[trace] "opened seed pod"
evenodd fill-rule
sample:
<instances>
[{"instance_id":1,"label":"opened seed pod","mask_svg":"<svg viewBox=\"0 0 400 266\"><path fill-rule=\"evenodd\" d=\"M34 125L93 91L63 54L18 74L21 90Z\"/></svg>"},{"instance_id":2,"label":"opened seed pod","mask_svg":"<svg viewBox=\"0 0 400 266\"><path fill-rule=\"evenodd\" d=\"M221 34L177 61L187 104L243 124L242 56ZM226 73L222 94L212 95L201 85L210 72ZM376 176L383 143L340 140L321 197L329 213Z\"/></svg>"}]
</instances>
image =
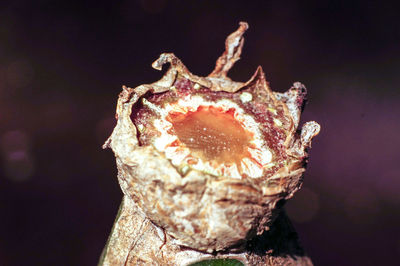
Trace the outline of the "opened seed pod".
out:
<instances>
[{"instance_id":1,"label":"opened seed pod","mask_svg":"<svg viewBox=\"0 0 400 266\"><path fill-rule=\"evenodd\" d=\"M162 54L152 65L156 70L169 63L169 68L161 80L134 88L124 87L118 99L117 112L117 125L105 145L115 152L118 170L118 177L122 190L154 225L162 229L178 245L205 252L221 251L234 248L240 250L247 240L268 230L275 216L278 201L290 198L301 186L307 158L306 148L310 146L311 140L319 131L320 127L316 122L308 122L298 131L299 117L305 102L306 88L300 83L296 83L285 93L272 92L260 66L248 82L236 82L227 77L227 73L240 56L244 40L242 36L248 27L247 23L241 22L238 30L226 39L226 50L218 60L214 71L206 77L200 77L191 73L176 56L169 53Z\"/></svg>"}]
</instances>

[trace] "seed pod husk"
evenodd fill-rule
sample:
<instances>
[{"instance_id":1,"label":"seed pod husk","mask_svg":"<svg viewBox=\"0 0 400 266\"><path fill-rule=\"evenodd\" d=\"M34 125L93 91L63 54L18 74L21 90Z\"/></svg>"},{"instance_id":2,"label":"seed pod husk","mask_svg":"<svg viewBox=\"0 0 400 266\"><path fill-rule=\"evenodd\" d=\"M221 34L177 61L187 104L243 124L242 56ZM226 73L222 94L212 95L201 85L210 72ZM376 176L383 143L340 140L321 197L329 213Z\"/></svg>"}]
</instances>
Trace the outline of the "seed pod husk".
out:
<instances>
[{"instance_id":1,"label":"seed pod husk","mask_svg":"<svg viewBox=\"0 0 400 266\"><path fill-rule=\"evenodd\" d=\"M116 157L119 183L124 194L125 221L116 224L122 231L124 226L131 227L129 235L136 234L131 230L143 230L143 224L147 226L141 239L143 246L141 256L131 255L131 263L150 262L150 258L161 263L181 264L190 257L204 258L220 252L227 254L234 252L241 261L252 261L245 254L248 241L268 231L279 212L278 202L287 200L301 187L308 156L306 149L311 146L311 139L319 133L320 127L316 122L307 122L298 130L300 115L306 100L306 87L297 81L286 93L273 92L268 85L262 68L258 67L254 75L246 82L232 81L226 74L240 56L244 42L243 35L249 25L241 21L239 29L227 37L225 51L217 61L214 71L205 78L192 74L174 54L164 53L151 65L156 69L161 69L163 65L169 63L169 69L159 81L132 88L124 86L117 103L117 125L104 147L111 147ZM128 253L121 251L120 256L129 261L130 241L120 246L127 245ZM154 247L163 242L163 248L169 255L147 245L153 241ZM110 242L119 242L111 237Z\"/></svg>"}]
</instances>

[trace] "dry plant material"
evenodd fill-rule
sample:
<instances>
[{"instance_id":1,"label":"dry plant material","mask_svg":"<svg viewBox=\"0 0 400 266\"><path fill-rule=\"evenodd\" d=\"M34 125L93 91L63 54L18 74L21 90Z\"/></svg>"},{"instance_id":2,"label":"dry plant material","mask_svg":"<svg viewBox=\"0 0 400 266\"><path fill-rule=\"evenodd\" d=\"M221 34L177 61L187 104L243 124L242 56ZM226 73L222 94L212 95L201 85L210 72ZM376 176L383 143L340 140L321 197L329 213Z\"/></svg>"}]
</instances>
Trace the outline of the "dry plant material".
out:
<instances>
[{"instance_id":1,"label":"dry plant material","mask_svg":"<svg viewBox=\"0 0 400 266\"><path fill-rule=\"evenodd\" d=\"M161 80L134 88L124 87L118 99L117 112L117 126L103 147L111 147L115 154L118 168L118 179L124 194L124 201L103 258L103 264L135 264L184 265L206 258L235 258L248 265L265 261L270 255L251 254L248 249L249 240L268 232L278 213L277 202L291 197L301 186L307 160L306 148L310 147L312 138L319 133L320 127L316 122L306 122L298 132L299 117L305 103L306 89L299 81L285 93L272 92L260 66L248 82L236 82L227 77L228 71L240 57L244 41L243 36L248 27L247 23L241 21L239 29L227 37L225 51L217 61L214 71L206 77L200 77L191 73L175 55L168 53L162 54L153 64L154 69L159 69L168 62L171 66Z\"/></svg>"}]
</instances>

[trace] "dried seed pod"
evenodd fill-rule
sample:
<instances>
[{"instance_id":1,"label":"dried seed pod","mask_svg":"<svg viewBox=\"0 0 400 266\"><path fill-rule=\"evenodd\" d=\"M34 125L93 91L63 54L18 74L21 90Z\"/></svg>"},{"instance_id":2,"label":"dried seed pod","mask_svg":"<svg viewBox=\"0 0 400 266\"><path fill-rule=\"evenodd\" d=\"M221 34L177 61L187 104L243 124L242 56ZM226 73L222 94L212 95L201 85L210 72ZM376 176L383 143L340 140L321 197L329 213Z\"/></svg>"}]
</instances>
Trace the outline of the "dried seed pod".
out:
<instances>
[{"instance_id":1,"label":"dried seed pod","mask_svg":"<svg viewBox=\"0 0 400 266\"><path fill-rule=\"evenodd\" d=\"M180 60L171 53L162 54L153 64L154 69L159 69L168 62L171 66L161 80L134 88L124 87L118 99L117 112L117 125L104 147L111 147L116 157L119 181L124 194L133 201L148 219L156 226L163 229L174 244L205 252L240 249L247 240L268 230L275 216L277 201L291 197L301 186L307 158L306 148L311 145L311 139L318 134L320 127L316 122L306 122L301 131L297 130L300 114L305 103L306 89L301 83L296 83L285 93L272 92L260 66L248 82L236 82L227 77L227 73L240 56L244 41L243 35L249 26L241 21L239 29L227 38L225 51L219 59L213 72L208 77L200 77L190 73Z\"/></svg>"}]
</instances>

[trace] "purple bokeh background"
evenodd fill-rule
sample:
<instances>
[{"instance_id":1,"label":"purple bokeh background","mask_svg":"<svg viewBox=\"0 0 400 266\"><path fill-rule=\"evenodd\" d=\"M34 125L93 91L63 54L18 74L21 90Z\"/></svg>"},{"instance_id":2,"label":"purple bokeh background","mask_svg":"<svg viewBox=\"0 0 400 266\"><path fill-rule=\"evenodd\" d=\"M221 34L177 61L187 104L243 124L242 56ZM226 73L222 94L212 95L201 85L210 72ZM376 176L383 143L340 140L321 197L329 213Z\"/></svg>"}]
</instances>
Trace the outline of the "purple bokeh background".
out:
<instances>
[{"instance_id":1,"label":"purple bokeh background","mask_svg":"<svg viewBox=\"0 0 400 266\"><path fill-rule=\"evenodd\" d=\"M37 1L20 0L0 2L0 213L0 265L95 265L112 227L121 197L113 154L110 150L102 151L101 146L112 130L117 97L122 85L135 86L157 80L163 74L150 68L150 64L163 52L174 52L194 74L205 75L212 71L216 60L223 51L225 37L237 28L239 20L247 21L250 25L241 59L229 74L234 80L243 81L250 77L258 65L262 65L273 90L284 91L295 81L302 81L309 89L309 101L301 121L315 120L322 125L321 133L314 140L304 186L286 206L306 250L316 265L397 265L400 254L400 143L398 136L400 129L400 26L396 2L350 1L308 1L304 4L281 1L180 1L176 0L120 1Z\"/></svg>"}]
</instances>

